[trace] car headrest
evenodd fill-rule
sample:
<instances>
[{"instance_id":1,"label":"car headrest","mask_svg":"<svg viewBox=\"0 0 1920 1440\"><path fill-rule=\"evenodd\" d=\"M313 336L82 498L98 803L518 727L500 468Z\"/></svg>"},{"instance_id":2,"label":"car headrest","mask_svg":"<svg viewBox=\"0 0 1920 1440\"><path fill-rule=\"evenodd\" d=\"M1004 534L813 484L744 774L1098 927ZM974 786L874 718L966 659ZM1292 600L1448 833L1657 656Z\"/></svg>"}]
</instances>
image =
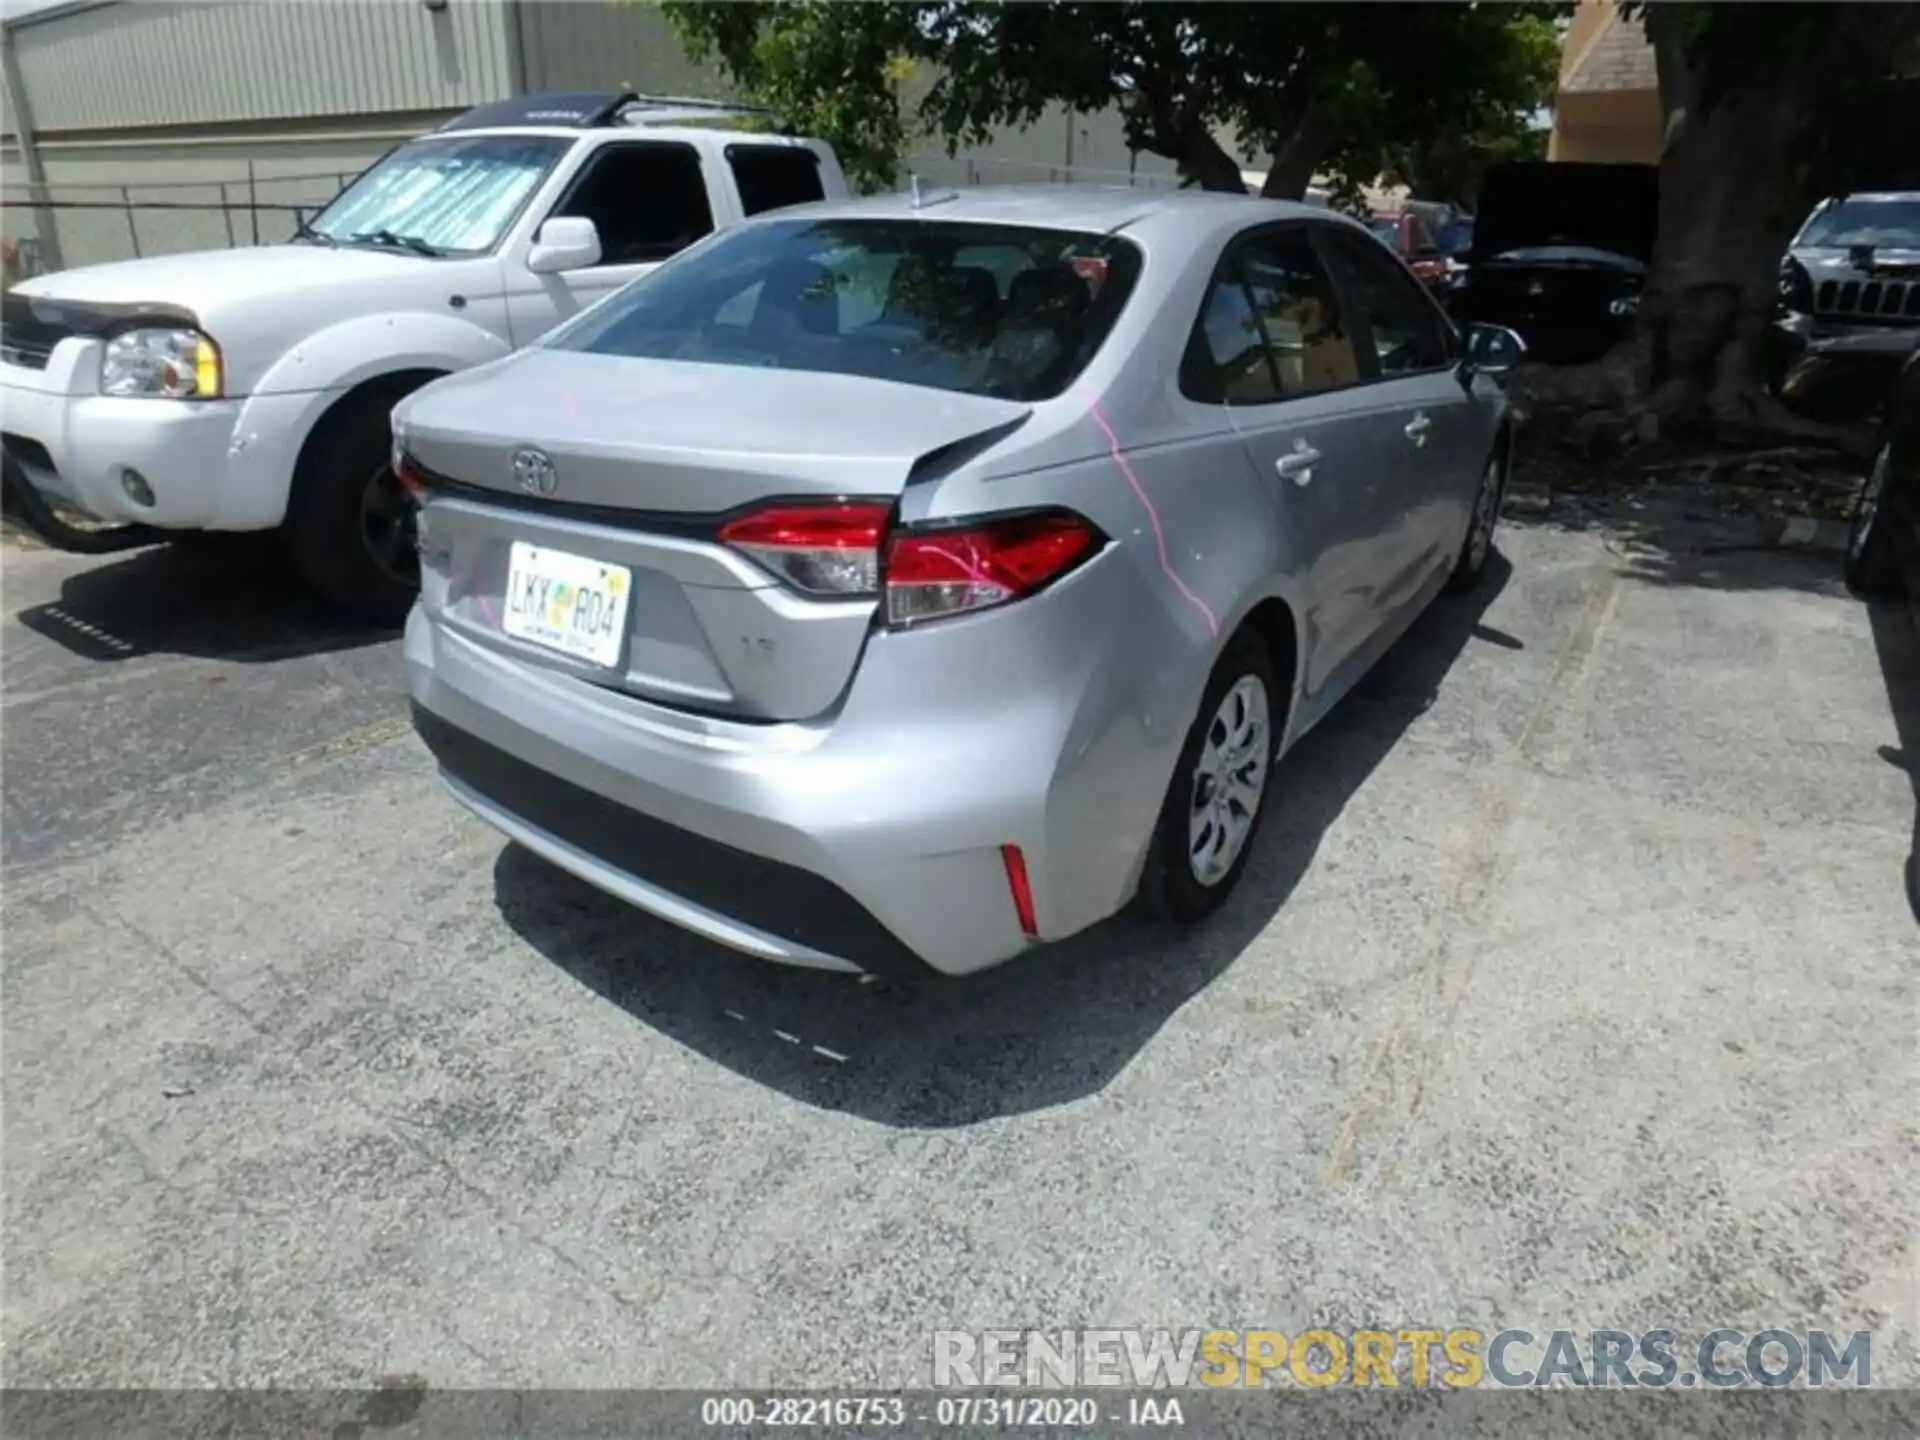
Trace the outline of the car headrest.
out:
<instances>
[{"instance_id":1,"label":"car headrest","mask_svg":"<svg viewBox=\"0 0 1920 1440\"><path fill-rule=\"evenodd\" d=\"M1086 309L1092 297L1085 280L1066 265L1054 265L1025 271L1015 277L1009 288L1008 309L1017 319L1039 318L1043 311L1049 319L1054 316L1071 317Z\"/></svg>"},{"instance_id":2,"label":"car headrest","mask_svg":"<svg viewBox=\"0 0 1920 1440\"><path fill-rule=\"evenodd\" d=\"M790 325L801 332L813 334L836 334L839 329L839 295L834 274L818 263L807 262L784 267L768 279L761 302L755 310L755 329L767 322Z\"/></svg>"},{"instance_id":3,"label":"car headrest","mask_svg":"<svg viewBox=\"0 0 1920 1440\"><path fill-rule=\"evenodd\" d=\"M969 315L977 315L991 309L999 303L999 287L992 273L983 267L962 266L953 268L946 273L945 283L960 309Z\"/></svg>"}]
</instances>

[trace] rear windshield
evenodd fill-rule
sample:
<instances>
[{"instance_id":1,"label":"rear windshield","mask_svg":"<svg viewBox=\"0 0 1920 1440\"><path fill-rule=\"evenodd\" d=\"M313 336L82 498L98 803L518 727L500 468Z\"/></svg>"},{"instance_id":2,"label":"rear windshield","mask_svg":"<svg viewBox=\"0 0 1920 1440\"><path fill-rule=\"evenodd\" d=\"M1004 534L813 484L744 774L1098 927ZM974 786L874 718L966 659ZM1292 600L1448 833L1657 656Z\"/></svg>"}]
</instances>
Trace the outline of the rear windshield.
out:
<instances>
[{"instance_id":1,"label":"rear windshield","mask_svg":"<svg viewBox=\"0 0 1920 1440\"><path fill-rule=\"evenodd\" d=\"M793 220L740 226L663 267L544 342L553 348L591 353L847 374L1022 401L1047 399L1065 389L1092 358L1126 302L1141 265L1137 249L1113 236L1029 228L894 219Z\"/></svg>"},{"instance_id":2,"label":"rear windshield","mask_svg":"<svg viewBox=\"0 0 1920 1440\"><path fill-rule=\"evenodd\" d=\"M1920 248L1920 196L1882 199L1849 199L1828 207L1810 220L1797 244L1806 247L1850 247L1860 245L1900 248Z\"/></svg>"}]
</instances>

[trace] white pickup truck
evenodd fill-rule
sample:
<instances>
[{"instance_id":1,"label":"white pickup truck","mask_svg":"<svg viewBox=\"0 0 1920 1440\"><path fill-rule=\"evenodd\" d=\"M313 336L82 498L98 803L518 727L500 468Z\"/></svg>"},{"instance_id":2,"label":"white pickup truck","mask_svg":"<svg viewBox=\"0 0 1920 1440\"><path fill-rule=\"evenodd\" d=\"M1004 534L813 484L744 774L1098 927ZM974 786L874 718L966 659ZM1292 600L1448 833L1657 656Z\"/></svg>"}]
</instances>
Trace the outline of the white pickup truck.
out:
<instances>
[{"instance_id":1,"label":"white pickup truck","mask_svg":"<svg viewBox=\"0 0 1920 1440\"><path fill-rule=\"evenodd\" d=\"M758 118L745 107L658 97L565 94L523 97L480 107L386 154L286 244L150 258L58 272L23 283L0 301L0 428L10 509L54 539L83 532L60 521L48 499L147 539L169 532L285 529L296 561L311 582L338 605L385 617L403 612L417 581L410 503L389 470L389 412L401 397L437 376L502 357L710 232L766 210L847 193L842 169L826 143L748 129Z\"/></svg>"}]
</instances>

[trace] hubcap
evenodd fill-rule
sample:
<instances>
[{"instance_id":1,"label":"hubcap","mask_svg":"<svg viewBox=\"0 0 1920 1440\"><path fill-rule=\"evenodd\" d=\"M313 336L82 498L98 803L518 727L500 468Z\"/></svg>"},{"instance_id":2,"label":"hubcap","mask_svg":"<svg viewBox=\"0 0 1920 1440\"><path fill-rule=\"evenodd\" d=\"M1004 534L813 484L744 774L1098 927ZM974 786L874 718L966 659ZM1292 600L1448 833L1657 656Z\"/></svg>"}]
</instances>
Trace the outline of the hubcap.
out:
<instances>
[{"instance_id":1,"label":"hubcap","mask_svg":"<svg viewBox=\"0 0 1920 1440\"><path fill-rule=\"evenodd\" d=\"M1221 700L1206 730L1192 782L1189 835L1189 863L1195 879L1204 886L1217 885L1234 866L1251 832L1267 779L1271 750L1269 703L1265 686L1256 675L1242 675Z\"/></svg>"},{"instance_id":2,"label":"hubcap","mask_svg":"<svg viewBox=\"0 0 1920 1440\"><path fill-rule=\"evenodd\" d=\"M389 466L384 465L368 479L363 490L361 504L361 526L363 543L369 556L382 571L397 581L410 587L418 584L418 557L415 540L416 526L414 503L400 485Z\"/></svg>"},{"instance_id":3,"label":"hubcap","mask_svg":"<svg viewBox=\"0 0 1920 1440\"><path fill-rule=\"evenodd\" d=\"M1497 520L1501 487L1501 467L1499 458L1489 461L1476 497L1469 551L1469 563L1476 569L1484 563L1488 553Z\"/></svg>"},{"instance_id":4,"label":"hubcap","mask_svg":"<svg viewBox=\"0 0 1920 1440\"><path fill-rule=\"evenodd\" d=\"M1849 549L1856 560L1864 549L1875 521L1890 462L1891 445L1881 450L1860 494L1849 538Z\"/></svg>"}]
</instances>

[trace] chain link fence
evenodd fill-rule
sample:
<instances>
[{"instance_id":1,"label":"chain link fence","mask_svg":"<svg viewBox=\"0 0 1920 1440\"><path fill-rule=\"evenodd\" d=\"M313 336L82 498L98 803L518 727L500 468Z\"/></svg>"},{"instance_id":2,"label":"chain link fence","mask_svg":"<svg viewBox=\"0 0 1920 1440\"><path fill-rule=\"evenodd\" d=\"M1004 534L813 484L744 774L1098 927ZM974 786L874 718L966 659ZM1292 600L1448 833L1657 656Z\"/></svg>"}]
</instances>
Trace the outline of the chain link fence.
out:
<instances>
[{"instance_id":1,"label":"chain link fence","mask_svg":"<svg viewBox=\"0 0 1920 1440\"><path fill-rule=\"evenodd\" d=\"M46 246L36 231L50 220L57 229L62 260L67 267L199 250L285 242L354 178L354 172L325 172L295 175L260 176L249 170L224 180L116 185L68 183L22 184L8 196L8 208L33 225L36 234L13 234L17 279L44 269Z\"/></svg>"},{"instance_id":2,"label":"chain link fence","mask_svg":"<svg viewBox=\"0 0 1920 1440\"><path fill-rule=\"evenodd\" d=\"M46 246L33 230L50 219L57 226L62 260L68 268L140 257L284 242L331 201L355 176L350 170L262 176L251 165L227 179L118 185L69 183L21 184L9 194L7 279L17 281L46 269ZM1092 183L1158 190L1178 188L1177 177L1163 173L1048 164L982 155L912 154L902 167L902 186L912 174L924 184L960 188L995 185Z\"/></svg>"}]
</instances>

